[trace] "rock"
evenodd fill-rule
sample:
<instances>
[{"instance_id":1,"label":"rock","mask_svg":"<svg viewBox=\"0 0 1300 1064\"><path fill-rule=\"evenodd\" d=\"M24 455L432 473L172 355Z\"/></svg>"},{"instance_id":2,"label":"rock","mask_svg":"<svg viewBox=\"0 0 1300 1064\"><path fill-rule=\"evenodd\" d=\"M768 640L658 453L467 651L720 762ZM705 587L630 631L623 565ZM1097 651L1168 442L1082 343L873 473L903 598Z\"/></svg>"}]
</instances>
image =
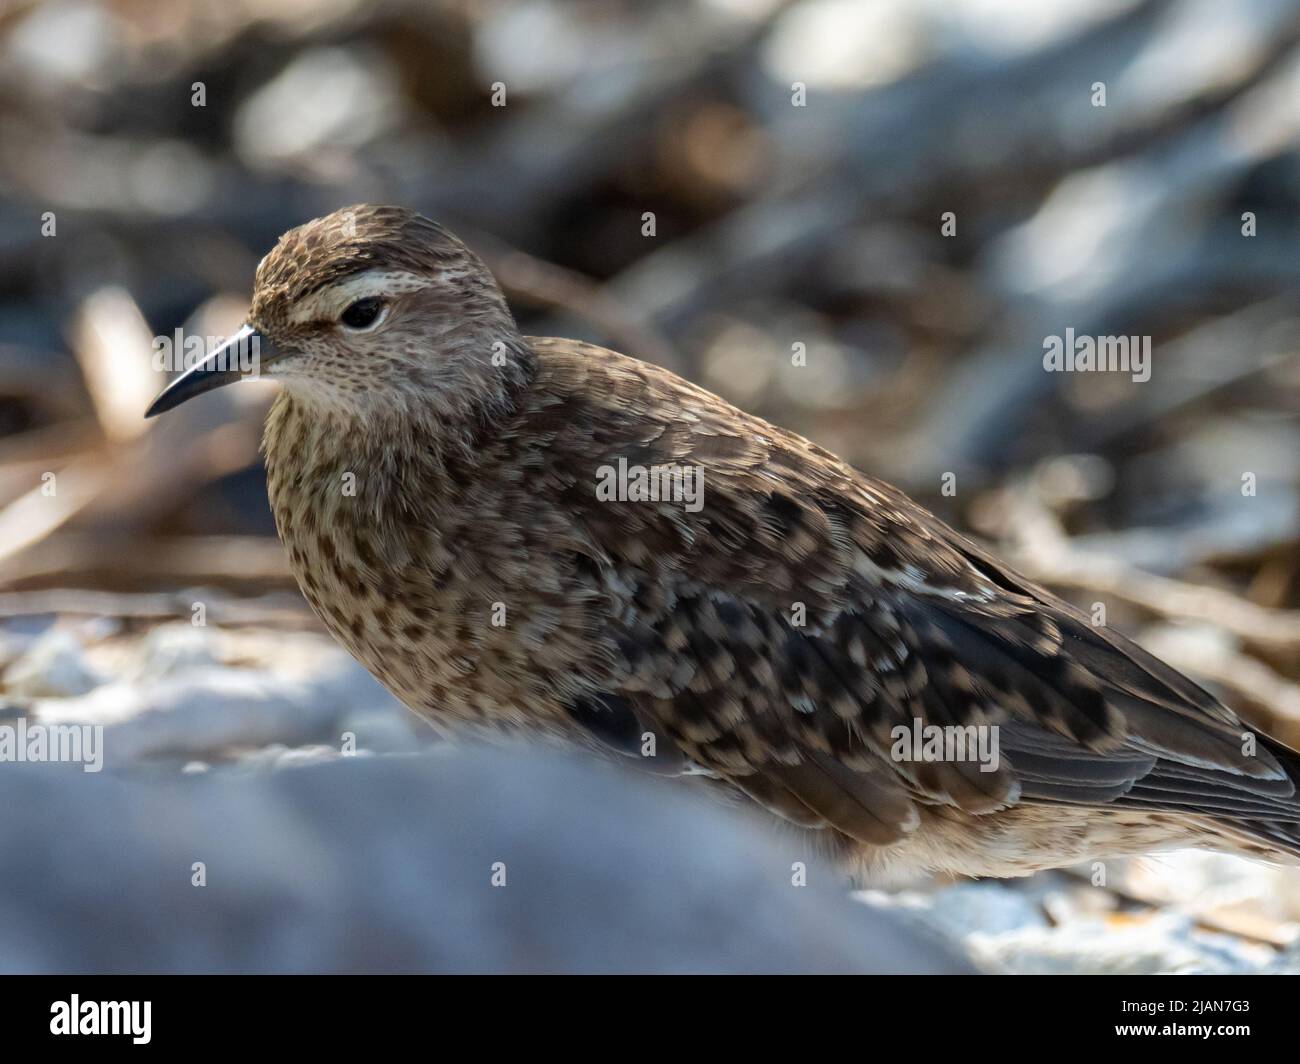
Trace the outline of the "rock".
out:
<instances>
[{"instance_id":1,"label":"rock","mask_svg":"<svg viewBox=\"0 0 1300 1064\"><path fill-rule=\"evenodd\" d=\"M794 838L766 833L751 819L690 791L594 761L535 753L438 747L419 755L355 757L270 773L214 771L184 776L54 773L33 765L10 766L0 776L0 808L22 809L24 815L0 818L0 970L7 972L897 972L969 972L971 965L894 914L854 904L839 874L814 862ZM793 886L792 864L806 861L808 886ZM198 862L207 885L190 885Z\"/></svg>"},{"instance_id":2,"label":"rock","mask_svg":"<svg viewBox=\"0 0 1300 1064\"><path fill-rule=\"evenodd\" d=\"M403 707L402 712L363 710L348 716L340 722L339 747L344 734L354 736L355 750L383 753L415 752L437 740L437 735L425 722Z\"/></svg>"},{"instance_id":3,"label":"rock","mask_svg":"<svg viewBox=\"0 0 1300 1064\"><path fill-rule=\"evenodd\" d=\"M316 743L339 746L342 720L360 711L402 713L406 711L358 664L342 656L335 656L309 676L288 676L270 670L215 667L196 668L140 685L123 682L106 684L82 698L38 701L35 712L44 723L103 723L105 757L110 766L119 768L147 759L216 760L273 744L295 747Z\"/></svg>"},{"instance_id":4,"label":"rock","mask_svg":"<svg viewBox=\"0 0 1300 1064\"><path fill-rule=\"evenodd\" d=\"M104 682L104 678L86 661L83 648L74 636L61 629L51 629L41 637L6 670L4 680L9 694L21 697L66 697L86 694Z\"/></svg>"},{"instance_id":5,"label":"rock","mask_svg":"<svg viewBox=\"0 0 1300 1064\"><path fill-rule=\"evenodd\" d=\"M192 669L218 665L219 661L214 648L212 635L208 629L185 623L163 624L149 631L139 650L138 664L127 677L136 681L151 681L170 676Z\"/></svg>"},{"instance_id":6,"label":"rock","mask_svg":"<svg viewBox=\"0 0 1300 1064\"><path fill-rule=\"evenodd\" d=\"M345 756L335 747L320 744L291 748L279 743L275 743L242 756L231 766L238 771L249 772L263 772L336 761ZM368 752L362 751L355 756L369 756Z\"/></svg>"}]
</instances>

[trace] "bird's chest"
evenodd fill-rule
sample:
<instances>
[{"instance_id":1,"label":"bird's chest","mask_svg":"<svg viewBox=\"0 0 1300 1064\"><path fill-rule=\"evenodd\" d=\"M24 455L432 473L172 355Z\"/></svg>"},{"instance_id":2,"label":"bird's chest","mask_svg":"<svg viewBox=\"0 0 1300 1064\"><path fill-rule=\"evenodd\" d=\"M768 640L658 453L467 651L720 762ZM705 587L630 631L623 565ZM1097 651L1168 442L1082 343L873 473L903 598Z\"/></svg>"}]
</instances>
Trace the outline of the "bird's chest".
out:
<instances>
[{"instance_id":1,"label":"bird's chest","mask_svg":"<svg viewBox=\"0 0 1300 1064\"><path fill-rule=\"evenodd\" d=\"M515 531L511 521L459 513L436 515L418 507L397 510L388 504L397 484L375 492L347 492L346 469L318 471L307 477L272 478L271 499L280 536L288 551L293 574L309 603L338 641L408 706L433 721L509 726L555 713L554 696L571 657L577 654L591 620L584 614L564 617L562 579ZM536 592L547 585L558 590L559 608L539 603Z\"/></svg>"}]
</instances>

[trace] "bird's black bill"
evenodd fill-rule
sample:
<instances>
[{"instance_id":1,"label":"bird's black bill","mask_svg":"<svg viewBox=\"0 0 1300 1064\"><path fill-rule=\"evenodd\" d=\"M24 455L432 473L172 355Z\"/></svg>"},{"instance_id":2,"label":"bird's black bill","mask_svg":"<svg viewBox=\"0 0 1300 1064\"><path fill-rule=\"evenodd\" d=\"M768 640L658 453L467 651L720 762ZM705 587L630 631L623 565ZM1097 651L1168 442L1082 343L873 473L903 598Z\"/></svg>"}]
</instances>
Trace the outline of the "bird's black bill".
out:
<instances>
[{"instance_id":1,"label":"bird's black bill","mask_svg":"<svg viewBox=\"0 0 1300 1064\"><path fill-rule=\"evenodd\" d=\"M172 409L194 397L246 377L255 377L275 356L274 347L266 337L251 326L246 325L221 345L167 386L153 401L143 415L149 418Z\"/></svg>"}]
</instances>

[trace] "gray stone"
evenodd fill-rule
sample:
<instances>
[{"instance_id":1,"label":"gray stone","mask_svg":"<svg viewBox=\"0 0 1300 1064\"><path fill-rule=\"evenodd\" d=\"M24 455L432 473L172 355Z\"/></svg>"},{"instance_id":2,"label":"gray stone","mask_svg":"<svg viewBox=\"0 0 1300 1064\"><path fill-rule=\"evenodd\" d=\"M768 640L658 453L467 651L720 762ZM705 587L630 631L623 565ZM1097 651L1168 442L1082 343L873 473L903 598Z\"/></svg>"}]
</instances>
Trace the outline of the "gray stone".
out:
<instances>
[{"instance_id":1,"label":"gray stone","mask_svg":"<svg viewBox=\"0 0 1300 1064\"><path fill-rule=\"evenodd\" d=\"M79 773L72 765L7 765L0 769L0 807L21 813L0 818L0 970L11 972L965 972L970 965L900 917L853 903L839 875L809 859L795 839L767 833L749 818L677 787L584 759L473 749L437 748L424 754L340 758L327 763L260 773L226 771L147 777ZM792 864L807 861L807 887L792 886ZM195 862L202 862L207 886L190 885ZM493 886L494 868L506 884Z\"/></svg>"}]
</instances>

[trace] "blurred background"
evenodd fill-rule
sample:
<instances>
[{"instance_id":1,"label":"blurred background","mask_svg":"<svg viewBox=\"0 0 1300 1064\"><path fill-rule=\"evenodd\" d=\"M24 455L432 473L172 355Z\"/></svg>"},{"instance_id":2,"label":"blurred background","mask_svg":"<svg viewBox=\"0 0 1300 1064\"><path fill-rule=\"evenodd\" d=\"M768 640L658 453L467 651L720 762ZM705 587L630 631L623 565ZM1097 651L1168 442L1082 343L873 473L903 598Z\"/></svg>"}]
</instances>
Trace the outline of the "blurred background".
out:
<instances>
[{"instance_id":1,"label":"blurred background","mask_svg":"<svg viewBox=\"0 0 1300 1064\"><path fill-rule=\"evenodd\" d=\"M662 364L893 482L1036 577L1212 688L1253 723L1300 747L1300 1L1284 0L704 0L665 2L254 0L55 0L0 3L0 660L7 717L105 725L108 772L127 778L138 819L109 850L128 864L157 806L197 776L257 779L305 763L328 773L346 733L370 757L425 757L433 740L325 636L295 589L273 531L257 444L272 385L224 389L152 423L139 416L165 379L152 365L155 336L229 334L243 320L255 265L284 229L356 201L414 206L459 233L495 270L526 333L580 337ZM922 883L857 899L940 932L987 968L1023 971L1276 971L1300 969L1298 876L1225 858L1182 854L1111 864L1101 887L1087 868L1009 884ZM1065 332L1151 337L1152 375L1044 373L1043 338ZM0 891L19 910L37 894L29 868L0 866ZM35 778L0 767L0 789ZM27 967L55 964L36 941ZM199 949L189 968L224 965ZM72 889L103 890L84 871ZM274 831L250 811L249 833Z\"/></svg>"}]
</instances>

